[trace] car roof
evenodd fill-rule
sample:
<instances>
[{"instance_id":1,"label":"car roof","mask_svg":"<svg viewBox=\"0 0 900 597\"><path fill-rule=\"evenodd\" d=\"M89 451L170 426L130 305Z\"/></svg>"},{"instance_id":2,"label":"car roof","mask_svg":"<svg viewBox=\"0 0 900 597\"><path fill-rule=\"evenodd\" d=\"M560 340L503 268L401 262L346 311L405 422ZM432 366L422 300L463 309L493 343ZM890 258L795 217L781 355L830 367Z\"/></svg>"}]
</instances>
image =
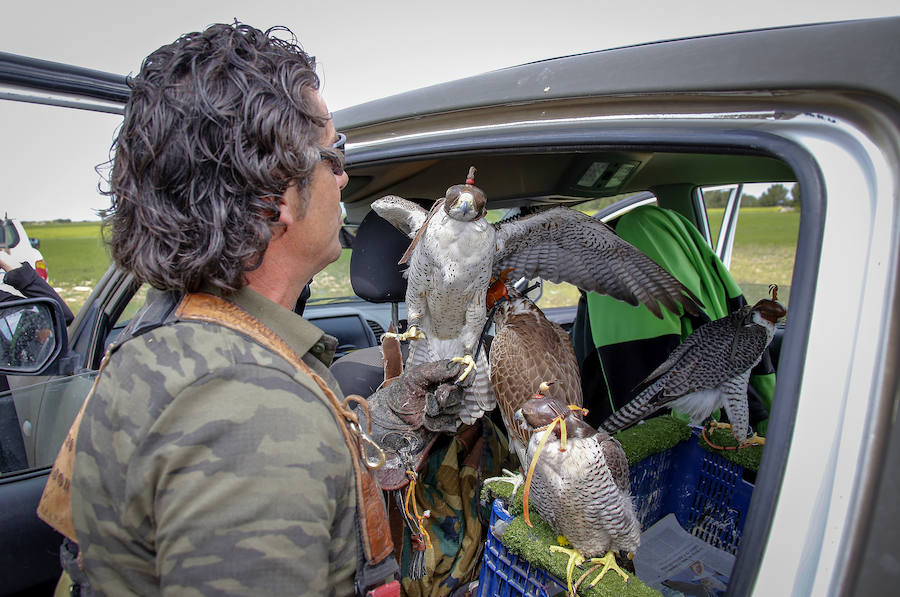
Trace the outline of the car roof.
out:
<instances>
[{"instance_id":1,"label":"car roof","mask_svg":"<svg viewBox=\"0 0 900 597\"><path fill-rule=\"evenodd\" d=\"M335 125L341 129L358 129L368 125L492 105L496 106L603 95L671 93L704 91L830 89L863 91L896 99L900 97L900 17L791 26L721 34L636 45L534 62L465 78L375 100L335 112Z\"/></svg>"}]
</instances>

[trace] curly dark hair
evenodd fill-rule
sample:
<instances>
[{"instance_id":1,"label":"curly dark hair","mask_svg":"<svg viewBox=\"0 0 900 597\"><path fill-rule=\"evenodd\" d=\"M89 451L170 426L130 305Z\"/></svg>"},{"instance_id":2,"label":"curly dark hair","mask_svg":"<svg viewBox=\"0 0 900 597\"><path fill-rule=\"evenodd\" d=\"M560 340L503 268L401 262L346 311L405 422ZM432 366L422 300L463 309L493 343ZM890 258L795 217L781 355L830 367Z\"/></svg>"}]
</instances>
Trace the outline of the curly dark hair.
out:
<instances>
[{"instance_id":1,"label":"curly dark hair","mask_svg":"<svg viewBox=\"0 0 900 597\"><path fill-rule=\"evenodd\" d=\"M132 93L125 108L124 121L113 144L109 189L103 192L111 197L111 207L105 214L104 232L116 265L159 289L190 293L209 283L230 294L245 285L244 273L259 266L279 217L279 201L290 184L297 184L302 200L295 208L302 218L306 203L304 189L321 157L319 139L327 119L311 96L319 87L314 58L303 52L289 30L279 27L263 31L237 23L212 25L202 32L189 33L147 56L138 75L128 80ZM286 33L289 41L272 36L275 32Z\"/></svg>"}]
</instances>

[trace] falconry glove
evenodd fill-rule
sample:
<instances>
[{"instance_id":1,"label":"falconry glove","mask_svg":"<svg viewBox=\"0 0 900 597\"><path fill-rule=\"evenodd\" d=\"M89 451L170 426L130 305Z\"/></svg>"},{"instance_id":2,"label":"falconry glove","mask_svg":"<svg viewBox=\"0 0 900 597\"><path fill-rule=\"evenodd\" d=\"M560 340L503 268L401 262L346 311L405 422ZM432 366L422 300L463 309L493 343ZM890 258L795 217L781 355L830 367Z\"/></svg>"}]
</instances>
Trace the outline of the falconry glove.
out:
<instances>
[{"instance_id":1,"label":"falconry glove","mask_svg":"<svg viewBox=\"0 0 900 597\"><path fill-rule=\"evenodd\" d=\"M406 470L416 470L427 452L426 448L431 445L440 432L456 432L459 411L462 406L463 394L468 383L456 381L465 365L446 359L412 367L383 386L367 399L369 414L371 421L371 437L386 453L386 466L375 473L385 490L406 483Z\"/></svg>"}]
</instances>

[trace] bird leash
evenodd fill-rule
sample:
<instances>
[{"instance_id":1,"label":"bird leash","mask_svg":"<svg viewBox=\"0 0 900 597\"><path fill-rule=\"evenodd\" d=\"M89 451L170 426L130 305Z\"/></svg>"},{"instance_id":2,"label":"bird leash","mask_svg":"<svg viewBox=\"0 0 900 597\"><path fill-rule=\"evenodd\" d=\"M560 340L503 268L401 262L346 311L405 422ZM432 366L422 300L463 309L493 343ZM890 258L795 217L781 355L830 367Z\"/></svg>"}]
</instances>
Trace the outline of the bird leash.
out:
<instances>
[{"instance_id":1,"label":"bird leash","mask_svg":"<svg viewBox=\"0 0 900 597\"><path fill-rule=\"evenodd\" d=\"M567 429L565 421L566 413L563 413L554 418L549 425L543 429L537 431L545 431L531 460L525 481L523 492L523 517L526 523L530 527L534 527L530 520L529 505L530 488L537 462L540 455L546 443L558 424L560 428L560 452L566 452L567 433ZM584 416L588 410L576 405L568 405L568 409L572 411L580 411ZM532 398L542 398L543 394L537 394Z\"/></svg>"},{"instance_id":2,"label":"bird leash","mask_svg":"<svg viewBox=\"0 0 900 597\"><path fill-rule=\"evenodd\" d=\"M394 495L396 503L410 534L411 556L408 572L408 577L413 580L418 580L424 578L426 571L426 560L427 550L434 548L429 535L423 521L430 517L430 511L426 510L420 514L416 503L415 494L418 479L418 475L414 469L414 463L407 453L401 451L400 456L409 482L405 488L395 490Z\"/></svg>"}]
</instances>

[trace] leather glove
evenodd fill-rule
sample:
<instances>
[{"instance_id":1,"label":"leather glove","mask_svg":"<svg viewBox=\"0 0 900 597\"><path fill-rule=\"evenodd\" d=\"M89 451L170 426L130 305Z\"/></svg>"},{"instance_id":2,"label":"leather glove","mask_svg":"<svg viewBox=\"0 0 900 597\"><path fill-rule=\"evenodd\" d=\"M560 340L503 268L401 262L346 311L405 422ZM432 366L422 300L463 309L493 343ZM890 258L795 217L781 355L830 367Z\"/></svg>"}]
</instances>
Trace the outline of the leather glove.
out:
<instances>
[{"instance_id":1,"label":"leather glove","mask_svg":"<svg viewBox=\"0 0 900 597\"><path fill-rule=\"evenodd\" d=\"M455 432L460 422L458 416L465 387L470 384L473 376L468 376L465 382L460 383L456 381L464 368L463 364L449 360L439 360L411 368L377 391L367 399L371 427L370 436L386 453L386 466L376 473L383 487L387 489L405 481L405 470L417 469L427 452L426 447L432 444L440 432Z\"/></svg>"}]
</instances>

